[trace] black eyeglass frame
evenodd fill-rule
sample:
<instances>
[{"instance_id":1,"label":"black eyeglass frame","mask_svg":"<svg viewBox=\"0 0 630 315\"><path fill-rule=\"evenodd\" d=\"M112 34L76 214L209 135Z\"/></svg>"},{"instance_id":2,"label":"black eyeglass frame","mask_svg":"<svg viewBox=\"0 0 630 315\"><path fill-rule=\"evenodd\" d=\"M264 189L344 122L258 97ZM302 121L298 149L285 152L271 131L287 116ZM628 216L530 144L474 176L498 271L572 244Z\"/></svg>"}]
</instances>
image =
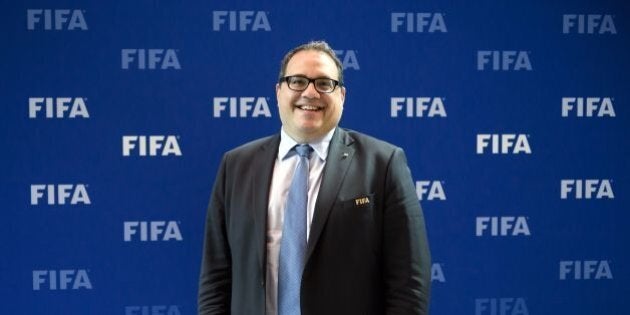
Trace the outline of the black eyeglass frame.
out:
<instances>
[{"instance_id":1,"label":"black eyeglass frame","mask_svg":"<svg viewBox=\"0 0 630 315\"><path fill-rule=\"evenodd\" d=\"M312 82L314 87L318 92L328 94L334 92L337 86L343 86L343 84L337 80L325 77L316 78L312 79L302 75L292 75L290 76L286 76L279 78L278 82L281 84L283 82L287 83L288 88L294 91L301 92L307 89ZM308 82L303 89L295 89L290 86L289 81L292 78L302 78L308 80ZM333 82L333 86L332 90L328 91L322 91L318 89L316 82L318 80L328 80Z\"/></svg>"}]
</instances>

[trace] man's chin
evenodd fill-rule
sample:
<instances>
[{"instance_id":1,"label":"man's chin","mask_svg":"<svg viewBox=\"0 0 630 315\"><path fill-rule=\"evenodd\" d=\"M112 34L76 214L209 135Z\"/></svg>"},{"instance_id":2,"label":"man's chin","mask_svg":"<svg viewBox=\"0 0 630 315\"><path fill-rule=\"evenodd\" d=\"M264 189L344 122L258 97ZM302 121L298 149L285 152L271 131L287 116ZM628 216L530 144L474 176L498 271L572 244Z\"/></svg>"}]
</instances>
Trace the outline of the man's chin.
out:
<instances>
[{"instance_id":1,"label":"man's chin","mask_svg":"<svg viewBox=\"0 0 630 315\"><path fill-rule=\"evenodd\" d=\"M322 122L318 120L311 120L308 119L304 120L299 120L295 125L298 132L304 133L306 134L315 133L319 132L322 128Z\"/></svg>"}]
</instances>

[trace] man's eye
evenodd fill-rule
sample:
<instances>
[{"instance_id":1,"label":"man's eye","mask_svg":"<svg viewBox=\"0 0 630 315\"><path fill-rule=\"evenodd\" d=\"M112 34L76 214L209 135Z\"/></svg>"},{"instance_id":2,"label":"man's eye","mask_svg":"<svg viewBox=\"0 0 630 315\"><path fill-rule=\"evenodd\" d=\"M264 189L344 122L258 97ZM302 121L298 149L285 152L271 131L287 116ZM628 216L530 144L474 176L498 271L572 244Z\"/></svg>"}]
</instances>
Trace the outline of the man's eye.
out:
<instances>
[{"instance_id":1,"label":"man's eye","mask_svg":"<svg viewBox=\"0 0 630 315\"><path fill-rule=\"evenodd\" d=\"M332 87L333 86L332 81L328 80L320 80L322 81L318 81L317 84L318 87L327 89Z\"/></svg>"},{"instance_id":2,"label":"man's eye","mask_svg":"<svg viewBox=\"0 0 630 315\"><path fill-rule=\"evenodd\" d=\"M305 85L308 81L302 78L294 78L290 80L290 83L296 85Z\"/></svg>"}]
</instances>

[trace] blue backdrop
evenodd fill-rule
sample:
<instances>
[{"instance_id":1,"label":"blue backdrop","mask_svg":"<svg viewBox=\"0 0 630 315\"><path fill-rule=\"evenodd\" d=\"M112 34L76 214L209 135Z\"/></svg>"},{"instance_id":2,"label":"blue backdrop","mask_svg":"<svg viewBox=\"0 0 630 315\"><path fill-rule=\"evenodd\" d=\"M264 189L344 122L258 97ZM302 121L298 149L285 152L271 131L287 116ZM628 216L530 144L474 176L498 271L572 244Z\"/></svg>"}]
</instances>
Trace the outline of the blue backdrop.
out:
<instances>
[{"instance_id":1,"label":"blue backdrop","mask_svg":"<svg viewBox=\"0 0 630 315\"><path fill-rule=\"evenodd\" d=\"M629 153L629 7L624 1L371 1L262 2L258 1L29 1L2 4L0 64L2 174L1 205L0 314L194 314L206 205L222 153L251 139L278 132L280 127L274 88L281 59L288 49L311 40L326 39L344 62L347 96L341 125L382 138L405 149L426 219L433 260L431 314L626 314L630 304L624 284L629 278L628 230Z\"/></svg>"}]
</instances>

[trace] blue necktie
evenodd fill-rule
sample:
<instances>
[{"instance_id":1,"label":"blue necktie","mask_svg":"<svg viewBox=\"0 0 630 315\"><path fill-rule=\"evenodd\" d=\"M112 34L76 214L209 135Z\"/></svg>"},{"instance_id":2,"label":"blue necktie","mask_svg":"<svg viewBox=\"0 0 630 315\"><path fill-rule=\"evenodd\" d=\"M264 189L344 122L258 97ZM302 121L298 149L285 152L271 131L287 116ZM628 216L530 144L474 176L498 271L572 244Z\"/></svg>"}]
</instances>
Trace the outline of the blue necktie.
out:
<instances>
[{"instance_id":1,"label":"blue necktie","mask_svg":"<svg viewBox=\"0 0 630 315\"><path fill-rule=\"evenodd\" d=\"M299 159L289 190L284 215L283 229L279 257L278 284L278 315L300 315L300 290L301 280L304 264L307 241L306 240L307 212L309 165L309 159L312 148L306 144L296 145L295 149L299 155Z\"/></svg>"}]
</instances>

